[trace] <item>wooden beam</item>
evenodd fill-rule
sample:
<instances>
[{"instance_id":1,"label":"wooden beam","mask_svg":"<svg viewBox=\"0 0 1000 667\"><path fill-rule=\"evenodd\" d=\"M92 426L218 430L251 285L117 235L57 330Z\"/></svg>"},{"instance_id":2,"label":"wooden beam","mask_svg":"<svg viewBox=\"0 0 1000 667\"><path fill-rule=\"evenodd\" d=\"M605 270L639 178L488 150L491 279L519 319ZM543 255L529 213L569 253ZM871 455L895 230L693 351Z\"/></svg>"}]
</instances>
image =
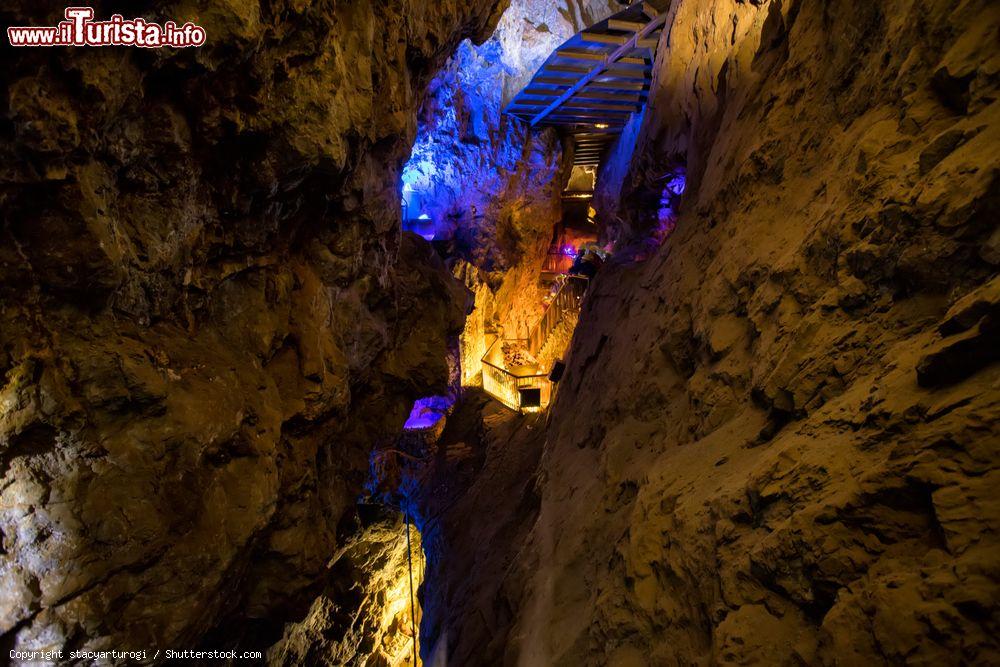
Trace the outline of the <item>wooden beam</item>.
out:
<instances>
[{"instance_id":1,"label":"wooden beam","mask_svg":"<svg viewBox=\"0 0 1000 667\"><path fill-rule=\"evenodd\" d=\"M604 61L608 54L603 52L571 49L561 49L556 52L557 57L575 60L588 61ZM617 60L618 63L627 64L643 65L648 64L647 59L639 57L624 57Z\"/></svg>"},{"instance_id":2,"label":"wooden beam","mask_svg":"<svg viewBox=\"0 0 1000 667\"><path fill-rule=\"evenodd\" d=\"M642 11L652 20L656 19L659 15L659 12L648 3L650 2L644 2L643 4Z\"/></svg>"},{"instance_id":3,"label":"wooden beam","mask_svg":"<svg viewBox=\"0 0 1000 667\"><path fill-rule=\"evenodd\" d=\"M594 33L583 31L580 35L581 40L585 42L618 45L622 45L629 41L629 38L625 36L605 34L603 33Z\"/></svg>"},{"instance_id":4,"label":"wooden beam","mask_svg":"<svg viewBox=\"0 0 1000 667\"><path fill-rule=\"evenodd\" d=\"M637 48L646 48L651 50L655 50L659 42L659 38L661 33L656 33L656 34L648 38L637 41Z\"/></svg>"},{"instance_id":5,"label":"wooden beam","mask_svg":"<svg viewBox=\"0 0 1000 667\"><path fill-rule=\"evenodd\" d=\"M646 91L640 91L628 93L624 93L584 91L574 96L571 101L579 99L588 100L595 100L640 106L644 103L644 94L638 94Z\"/></svg>"},{"instance_id":6,"label":"wooden beam","mask_svg":"<svg viewBox=\"0 0 1000 667\"><path fill-rule=\"evenodd\" d=\"M569 86L578 79L555 77L536 76L533 80L533 82L559 86Z\"/></svg>"},{"instance_id":7,"label":"wooden beam","mask_svg":"<svg viewBox=\"0 0 1000 667\"><path fill-rule=\"evenodd\" d=\"M563 105L561 108L566 109L580 109L600 111L607 111L613 113L632 113L637 109L638 105L622 105L581 101L575 102L571 100ZM543 108L548 105L543 101L538 102L519 102L512 105L519 108L523 107L530 108Z\"/></svg>"},{"instance_id":8,"label":"wooden beam","mask_svg":"<svg viewBox=\"0 0 1000 667\"><path fill-rule=\"evenodd\" d=\"M611 80L619 80L630 83L642 82L645 83L650 83L652 79L645 71L638 76L631 77L613 73L603 73L596 78L602 81Z\"/></svg>"},{"instance_id":9,"label":"wooden beam","mask_svg":"<svg viewBox=\"0 0 1000 667\"><path fill-rule=\"evenodd\" d=\"M646 79L651 73L651 68L637 69L632 69L617 67L611 67L602 76L609 76L621 78L636 79ZM589 73L590 68L558 65L545 65L541 70L545 72L560 73L585 74Z\"/></svg>"},{"instance_id":10,"label":"wooden beam","mask_svg":"<svg viewBox=\"0 0 1000 667\"><path fill-rule=\"evenodd\" d=\"M586 129L592 127L597 121L593 119L570 117L557 117L549 121L553 124L567 126L565 125L577 126L578 129ZM615 135L620 134L623 128L622 124L617 126L608 127L609 130L613 129Z\"/></svg>"},{"instance_id":11,"label":"wooden beam","mask_svg":"<svg viewBox=\"0 0 1000 667\"><path fill-rule=\"evenodd\" d=\"M574 98L602 100L610 101L633 102L637 104L642 104L642 99L648 95L647 91L637 91L621 93L609 92L589 91L585 90L577 93ZM557 97L562 94L560 90L538 89L526 89L515 99L519 99L523 96L542 97Z\"/></svg>"},{"instance_id":12,"label":"wooden beam","mask_svg":"<svg viewBox=\"0 0 1000 667\"><path fill-rule=\"evenodd\" d=\"M608 28L612 30L617 30L631 32L638 32L647 24L639 22L615 19L610 19L608 23Z\"/></svg>"},{"instance_id":13,"label":"wooden beam","mask_svg":"<svg viewBox=\"0 0 1000 667\"><path fill-rule=\"evenodd\" d=\"M552 114L553 116L557 115L561 116L596 119L611 124L617 123L622 124L624 123L624 119L618 118L610 118L606 115L602 113L579 111L567 111L566 113Z\"/></svg>"},{"instance_id":14,"label":"wooden beam","mask_svg":"<svg viewBox=\"0 0 1000 667\"><path fill-rule=\"evenodd\" d=\"M596 81L592 79L586 83L586 88L596 88L609 90L632 91L643 91L647 90L647 83L614 82L616 81Z\"/></svg>"},{"instance_id":15,"label":"wooden beam","mask_svg":"<svg viewBox=\"0 0 1000 667\"><path fill-rule=\"evenodd\" d=\"M617 122L621 123L627 120L632 111L616 111L596 109L580 108L568 108L564 113L560 112L560 115L574 116L581 115L605 119L609 122ZM533 109L523 110L530 114L538 111Z\"/></svg>"},{"instance_id":16,"label":"wooden beam","mask_svg":"<svg viewBox=\"0 0 1000 667\"><path fill-rule=\"evenodd\" d=\"M641 91L645 90L646 83L619 82L611 81L595 81L595 77L591 77L587 76L578 80L548 77L536 77L535 82L570 88L574 94L584 86L578 87L580 81L586 81L585 86L595 88L626 91ZM570 85L575 81L578 85ZM563 91L560 95L567 95Z\"/></svg>"},{"instance_id":17,"label":"wooden beam","mask_svg":"<svg viewBox=\"0 0 1000 667\"><path fill-rule=\"evenodd\" d=\"M556 109L578 92L586 87L605 70L630 53L638 43L663 25L666 19L665 12L652 20L643 28L602 61L596 64L589 74L585 75L560 97L555 100L545 109L533 118L531 122L532 127L536 126Z\"/></svg>"}]
</instances>

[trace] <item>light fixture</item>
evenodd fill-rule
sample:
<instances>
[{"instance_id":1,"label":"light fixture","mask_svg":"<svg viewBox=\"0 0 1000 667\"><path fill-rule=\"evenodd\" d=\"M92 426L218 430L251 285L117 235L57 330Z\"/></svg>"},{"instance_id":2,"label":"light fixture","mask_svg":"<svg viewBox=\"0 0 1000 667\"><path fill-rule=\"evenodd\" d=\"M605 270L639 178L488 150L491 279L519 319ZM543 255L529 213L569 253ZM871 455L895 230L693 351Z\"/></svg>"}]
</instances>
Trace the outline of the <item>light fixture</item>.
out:
<instances>
[{"instance_id":1,"label":"light fixture","mask_svg":"<svg viewBox=\"0 0 1000 667\"><path fill-rule=\"evenodd\" d=\"M610 125L603 123L598 123L593 126L597 129L608 129Z\"/></svg>"}]
</instances>

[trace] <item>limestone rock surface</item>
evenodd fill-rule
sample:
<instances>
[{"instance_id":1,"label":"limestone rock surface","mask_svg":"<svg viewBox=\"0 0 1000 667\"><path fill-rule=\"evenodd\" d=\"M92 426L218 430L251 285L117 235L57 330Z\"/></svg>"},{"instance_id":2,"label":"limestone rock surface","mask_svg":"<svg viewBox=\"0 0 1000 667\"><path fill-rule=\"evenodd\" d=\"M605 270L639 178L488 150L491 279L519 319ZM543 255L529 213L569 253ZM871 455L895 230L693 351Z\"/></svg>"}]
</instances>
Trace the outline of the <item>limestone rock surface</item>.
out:
<instances>
[{"instance_id":1,"label":"limestone rock surface","mask_svg":"<svg viewBox=\"0 0 1000 667\"><path fill-rule=\"evenodd\" d=\"M444 388L449 341L463 326L467 295L423 240L400 234L398 184L428 80L464 38L486 39L505 4L497 0L358 2L146 2L134 10L156 22L195 20L207 30L208 43L200 49L24 49L4 51L0 132L0 397L0 627L5 647L20 649L140 649L267 645L281 637L283 621L302 618L329 575L327 565L338 545L337 526L362 489L371 445L398 432L414 399ZM0 8L3 25L55 25L63 8L15 0ZM98 18L112 13L98 2Z\"/></svg>"}]
</instances>

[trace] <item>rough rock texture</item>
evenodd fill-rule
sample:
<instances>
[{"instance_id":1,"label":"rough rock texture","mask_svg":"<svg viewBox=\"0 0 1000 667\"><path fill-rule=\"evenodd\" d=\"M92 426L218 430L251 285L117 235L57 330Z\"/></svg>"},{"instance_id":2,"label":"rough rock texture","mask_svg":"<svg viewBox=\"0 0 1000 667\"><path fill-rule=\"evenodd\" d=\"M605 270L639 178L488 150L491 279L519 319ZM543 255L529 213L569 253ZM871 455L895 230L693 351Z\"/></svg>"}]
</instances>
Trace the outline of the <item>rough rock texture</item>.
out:
<instances>
[{"instance_id":1,"label":"rough rock texture","mask_svg":"<svg viewBox=\"0 0 1000 667\"><path fill-rule=\"evenodd\" d=\"M512 620L510 608L503 604L500 592L520 583L506 577L516 553L510 546L522 544L539 507L535 475L544 440L544 419L540 414L522 418L477 390L469 390L449 422L438 444L438 454L421 476L420 492L415 495L415 513L422 532L427 565L420 598L425 617L419 629L425 663L433 667L452 665L501 664L508 642L507 631Z\"/></svg>"},{"instance_id":2,"label":"rough rock texture","mask_svg":"<svg viewBox=\"0 0 1000 667\"><path fill-rule=\"evenodd\" d=\"M406 527L400 515L379 507L361 507L371 517L359 516L353 521L345 521L344 542L330 563L333 574L322 594L318 596L301 622L286 626L283 638L268 651L267 664L292 667L303 665L381 665L388 667L411 665L414 650L411 601L416 610L416 624L420 623L420 610L416 597L424 566L419 532L411 525L409 551L407 543ZM411 558L413 574L411 599Z\"/></svg>"},{"instance_id":3,"label":"rough rock texture","mask_svg":"<svg viewBox=\"0 0 1000 667\"><path fill-rule=\"evenodd\" d=\"M196 19L209 33L206 47L184 51L128 49L27 49L5 53L0 100L0 476L0 629L9 648L141 648L238 642L259 646L279 638L283 619L300 618L330 573L325 567L338 545L336 527L362 487L371 446L398 431L414 398L444 388L447 343L462 328L466 295L423 240L399 236L398 175L416 131L415 117L427 80L464 38L487 37L503 3L496 0L357 2L234 2L146 3L131 9L155 21ZM13 2L0 9L2 24L53 25L63 9L41 10L37 3ZM112 13L99 2L98 17Z\"/></svg>"},{"instance_id":4,"label":"rough rock texture","mask_svg":"<svg viewBox=\"0 0 1000 667\"><path fill-rule=\"evenodd\" d=\"M480 541L482 548L451 553L445 583L497 594L447 598L463 644L487 646L505 636L505 664L544 665L799 664L993 664L1000 661L998 451L1000 444L1000 367L997 362L998 263L999 7L985 0L913 2L680 0L674 3L652 97L617 210L602 212L620 246L654 232L666 175L686 168L687 182L673 232L646 262L609 264L591 287L548 425L539 475L540 511L521 510L530 537ZM502 575L488 570L477 582L474 564L484 558L512 562ZM501 500L482 496L460 511L482 517Z\"/></svg>"}]
</instances>

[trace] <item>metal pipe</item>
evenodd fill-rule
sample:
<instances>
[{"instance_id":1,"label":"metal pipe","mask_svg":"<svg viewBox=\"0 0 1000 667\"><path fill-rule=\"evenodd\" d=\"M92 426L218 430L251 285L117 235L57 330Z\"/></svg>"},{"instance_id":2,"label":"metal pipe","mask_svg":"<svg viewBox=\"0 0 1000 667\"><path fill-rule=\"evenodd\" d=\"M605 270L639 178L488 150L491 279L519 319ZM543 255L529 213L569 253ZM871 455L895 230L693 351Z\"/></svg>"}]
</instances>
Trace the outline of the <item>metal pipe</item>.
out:
<instances>
[{"instance_id":1,"label":"metal pipe","mask_svg":"<svg viewBox=\"0 0 1000 667\"><path fill-rule=\"evenodd\" d=\"M411 612L411 629L413 645L413 663L414 667L417 665L417 637L415 623L415 607L413 587L412 556L410 534L410 524L407 510L404 513L406 524L407 550L408 557Z\"/></svg>"}]
</instances>

